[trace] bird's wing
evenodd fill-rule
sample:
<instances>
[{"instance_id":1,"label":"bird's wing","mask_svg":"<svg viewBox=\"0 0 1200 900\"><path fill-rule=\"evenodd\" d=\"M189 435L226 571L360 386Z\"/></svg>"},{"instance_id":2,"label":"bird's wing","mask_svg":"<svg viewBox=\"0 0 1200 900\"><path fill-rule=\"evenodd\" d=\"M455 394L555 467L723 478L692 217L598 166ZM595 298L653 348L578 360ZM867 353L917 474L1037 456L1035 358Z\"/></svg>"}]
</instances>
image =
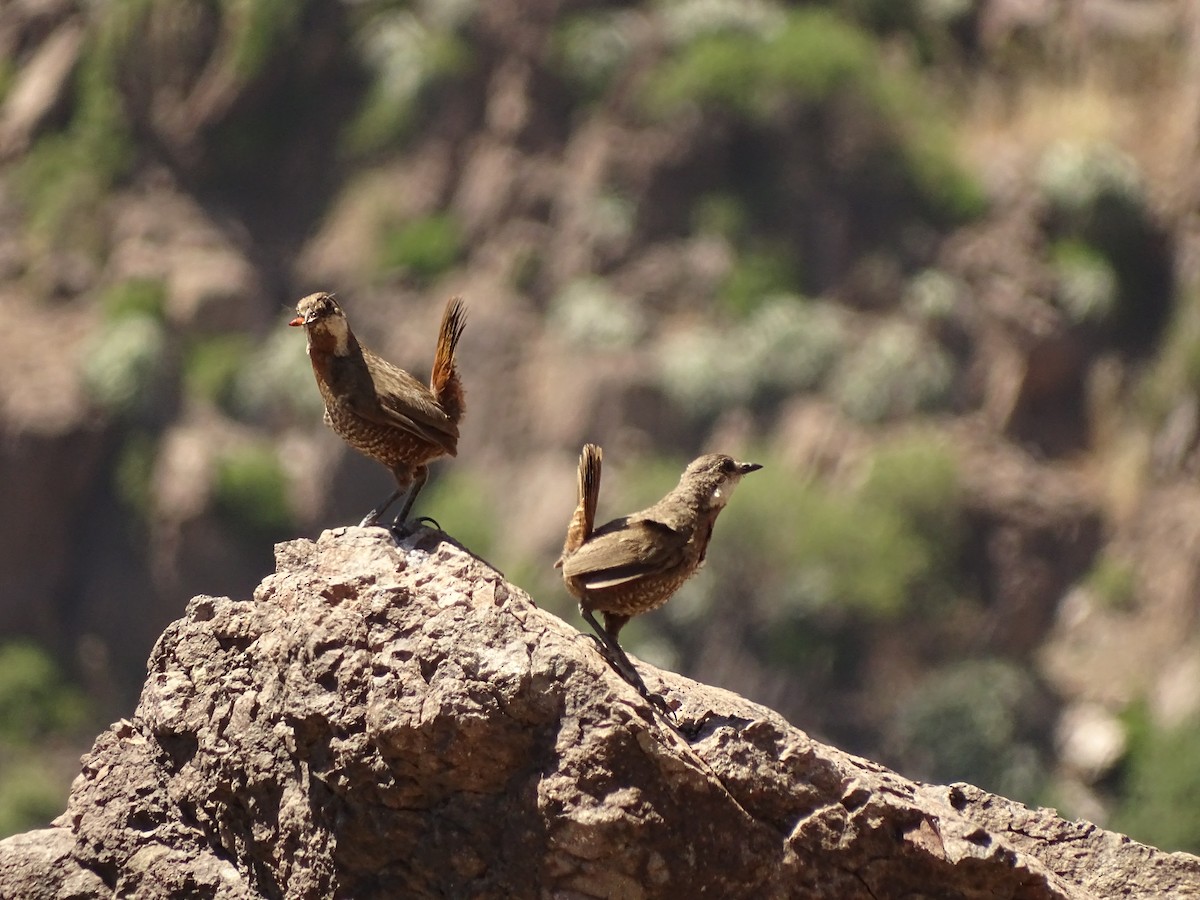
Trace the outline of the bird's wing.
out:
<instances>
[{"instance_id":1,"label":"bird's wing","mask_svg":"<svg viewBox=\"0 0 1200 900\"><path fill-rule=\"evenodd\" d=\"M367 420L406 431L440 447L450 455L456 455L458 432L457 426L437 404L427 387L412 375L376 356L370 360L370 365L362 374L370 381L369 390L338 391L339 398L353 413Z\"/></svg>"},{"instance_id":2,"label":"bird's wing","mask_svg":"<svg viewBox=\"0 0 1200 900\"><path fill-rule=\"evenodd\" d=\"M682 561L689 534L652 519L628 519L614 521L598 529L582 546L563 561L563 577L580 578L589 589L613 587L668 570Z\"/></svg>"}]
</instances>

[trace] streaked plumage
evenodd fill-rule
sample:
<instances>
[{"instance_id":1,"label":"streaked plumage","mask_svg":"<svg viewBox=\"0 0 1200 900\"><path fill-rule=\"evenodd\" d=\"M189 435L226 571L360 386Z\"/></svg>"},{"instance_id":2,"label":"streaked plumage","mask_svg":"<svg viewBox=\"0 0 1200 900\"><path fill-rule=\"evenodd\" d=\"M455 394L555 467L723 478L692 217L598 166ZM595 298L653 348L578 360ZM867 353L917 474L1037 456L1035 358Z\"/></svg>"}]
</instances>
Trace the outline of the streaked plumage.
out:
<instances>
[{"instance_id":1,"label":"streaked plumage","mask_svg":"<svg viewBox=\"0 0 1200 900\"><path fill-rule=\"evenodd\" d=\"M602 451L597 445L584 445L578 468L578 501L557 566L561 567L566 588L579 600L581 613L629 676L637 674L619 645L618 634L631 617L661 607L703 563L717 517L743 475L761 468L758 464L739 462L724 454L705 454L688 465L676 487L656 504L642 511L594 527L601 475ZM594 611L604 615L604 628L595 621Z\"/></svg>"},{"instance_id":2,"label":"streaked plumage","mask_svg":"<svg viewBox=\"0 0 1200 900\"><path fill-rule=\"evenodd\" d=\"M325 402L325 422L353 448L389 468L396 482L396 491L362 521L363 526L374 524L387 508L407 490L409 494L395 524L402 525L428 475L427 464L440 457L457 455L458 425L465 410L464 394L453 356L465 322L465 307L459 297L449 300L442 320L429 387L360 344L351 330L345 315L330 293L318 292L299 300L291 325L306 328L308 352L319 390Z\"/></svg>"}]
</instances>

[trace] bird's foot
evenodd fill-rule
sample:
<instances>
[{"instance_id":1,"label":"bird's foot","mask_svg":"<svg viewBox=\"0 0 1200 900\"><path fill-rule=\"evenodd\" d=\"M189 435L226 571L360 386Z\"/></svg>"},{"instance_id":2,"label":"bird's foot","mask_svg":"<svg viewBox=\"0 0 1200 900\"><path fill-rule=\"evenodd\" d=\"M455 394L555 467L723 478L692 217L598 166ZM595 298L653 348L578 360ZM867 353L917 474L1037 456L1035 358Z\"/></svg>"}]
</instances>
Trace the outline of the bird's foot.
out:
<instances>
[{"instance_id":1,"label":"bird's foot","mask_svg":"<svg viewBox=\"0 0 1200 900\"><path fill-rule=\"evenodd\" d=\"M373 510L360 522L359 527L362 528L372 527L378 525L379 511Z\"/></svg>"},{"instance_id":2,"label":"bird's foot","mask_svg":"<svg viewBox=\"0 0 1200 900\"><path fill-rule=\"evenodd\" d=\"M429 517L420 517L413 519L403 520L398 517L392 523L390 527L391 532L398 537L405 537L410 536L423 526L432 528L441 531L441 526L437 521Z\"/></svg>"},{"instance_id":3,"label":"bird's foot","mask_svg":"<svg viewBox=\"0 0 1200 900\"><path fill-rule=\"evenodd\" d=\"M673 726L677 724L675 714L662 695L651 692L630 660L624 654L616 655L597 635L589 635L595 642L600 653L617 673L638 692L640 696L664 715Z\"/></svg>"}]
</instances>

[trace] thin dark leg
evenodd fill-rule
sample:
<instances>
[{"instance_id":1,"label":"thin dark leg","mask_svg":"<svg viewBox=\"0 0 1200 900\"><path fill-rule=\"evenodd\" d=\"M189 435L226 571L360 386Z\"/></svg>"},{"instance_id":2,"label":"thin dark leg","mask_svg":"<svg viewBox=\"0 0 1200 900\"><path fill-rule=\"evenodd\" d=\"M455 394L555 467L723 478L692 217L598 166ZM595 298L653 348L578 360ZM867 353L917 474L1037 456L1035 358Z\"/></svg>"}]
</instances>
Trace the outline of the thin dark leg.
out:
<instances>
[{"instance_id":1,"label":"thin dark leg","mask_svg":"<svg viewBox=\"0 0 1200 900\"><path fill-rule=\"evenodd\" d=\"M595 632L601 643L602 653L619 674L638 691L640 695L667 716L669 720L674 720L674 713L660 695L651 693L630 660L617 641L616 635L629 618L605 613L606 627L601 627L590 610L585 609L581 604L580 611L582 615Z\"/></svg>"},{"instance_id":2,"label":"thin dark leg","mask_svg":"<svg viewBox=\"0 0 1200 900\"><path fill-rule=\"evenodd\" d=\"M410 490L401 511L393 522L393 529L403 529L415 500L428 478L428 467L423 465L415 469Z\"/></svg>"},{"instance_id":3,"label":"thin dark leg","mask_svg":"<svg viewBox=\"0 0 1200 900\"><path fill-rule=\"evenodd\" d=\"M398 487L385 501L370 512L360 523L360 527L369 527L377 524L378 520L382 515L400 496L402 492Z\"/></svg>"}]
</instances>

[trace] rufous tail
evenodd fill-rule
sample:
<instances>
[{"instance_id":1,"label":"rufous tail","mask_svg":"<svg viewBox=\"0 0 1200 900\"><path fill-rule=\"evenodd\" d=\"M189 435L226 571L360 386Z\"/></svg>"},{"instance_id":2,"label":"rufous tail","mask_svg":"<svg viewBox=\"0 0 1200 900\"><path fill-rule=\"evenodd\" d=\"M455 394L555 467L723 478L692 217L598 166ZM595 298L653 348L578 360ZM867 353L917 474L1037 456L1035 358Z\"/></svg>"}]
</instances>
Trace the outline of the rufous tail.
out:
<instances>
[{"instance_id":1,"label":"rufous tail","mask_svg":"<svg viewBox=\"0 0 1200 900\"><path fill-rule=\"evenodd\" d=\"M447 304L441 323L430 383L431 390L438 403L456 424L460 420L465 409L465 395L456 366L455 357L456 348L464 328L466 319L466 308L461 297L453 297Z\"/></svg>"},{"instance_id":2,"label":"rufous tail","mask_svg":"<svg viewBox=\"0 0 1200 900\"><path fill-rule=\"evenodd\" d=\"M583 446L580 457L578 472L578 504L569 524L562 554L564 558L579 548L591 535L593 531L600 487L602 463L602 450L599 446L588 443Z\"/></svg>"}]
</instances>

